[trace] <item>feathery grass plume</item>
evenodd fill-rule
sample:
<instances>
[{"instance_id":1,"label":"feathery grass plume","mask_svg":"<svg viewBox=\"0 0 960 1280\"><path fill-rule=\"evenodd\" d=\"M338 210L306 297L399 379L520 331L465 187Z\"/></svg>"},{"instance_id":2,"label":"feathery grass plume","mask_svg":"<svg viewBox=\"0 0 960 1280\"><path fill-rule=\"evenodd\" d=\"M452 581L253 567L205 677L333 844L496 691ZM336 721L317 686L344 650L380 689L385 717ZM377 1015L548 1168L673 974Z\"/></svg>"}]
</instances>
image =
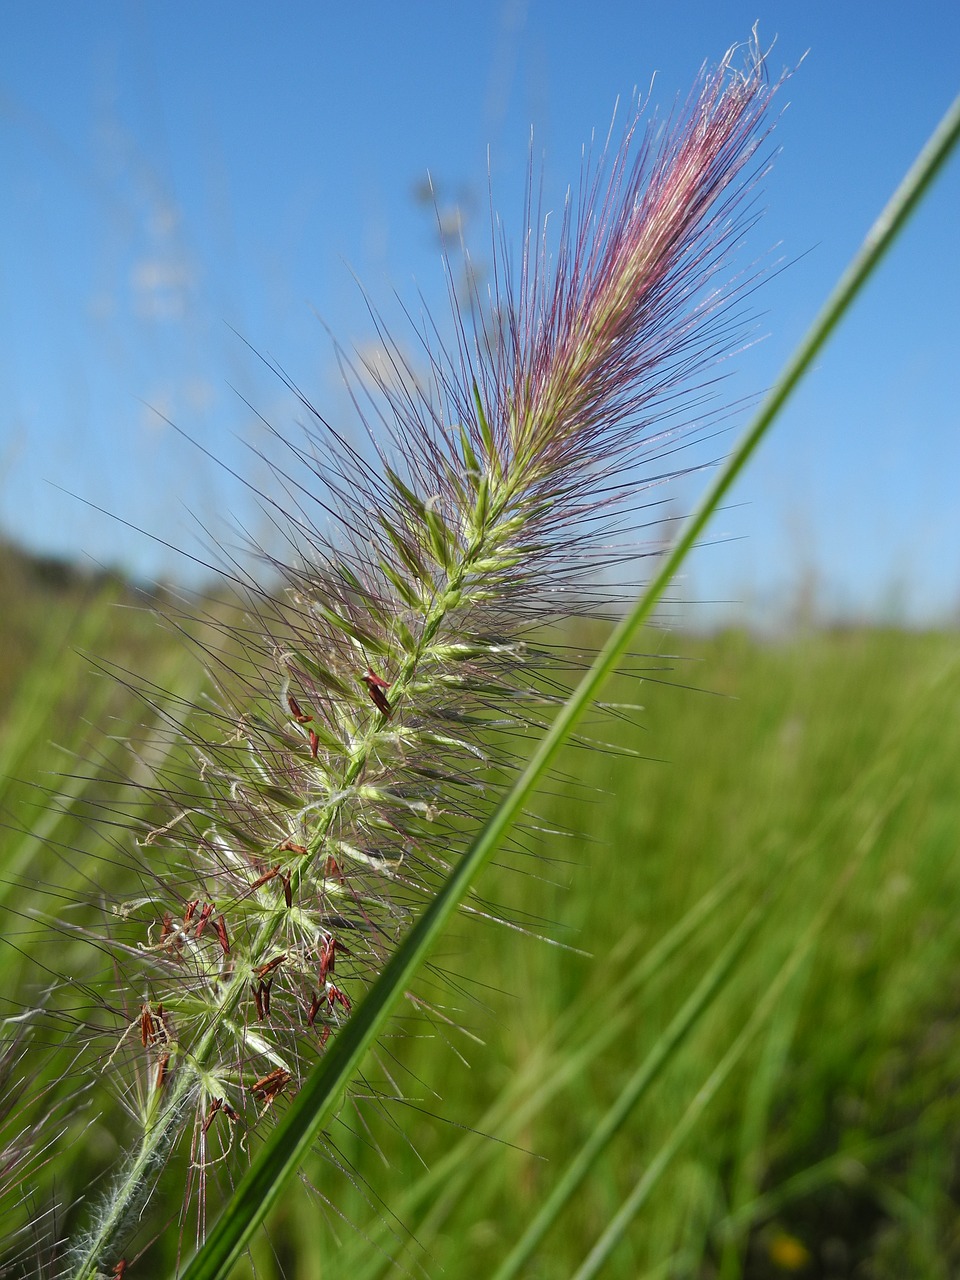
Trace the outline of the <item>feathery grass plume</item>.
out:
<instances>
[{"instance_id":1,"label":"feathery grass plume","mask_svg":"<svg viewBox=\"0 0 960 1280\"><path fill-rule=\"evenodd\" d=\"M113 1056L133 1072L126 1099L141 1132L136 1146L75 1253L73 1275L90 1278L118 1267L127 1232L182 1132L189 1133L188 1187L202 1192L206 1172L294 1090L456 856L460 834L504 763L487 738L492 719L525 724L550 700L548 675L520 638L525 625L582 606L617 552L608 546L629 498L650 482L633 464L657 453L692 401L707 393L713 365L740 329L733 307L744 286L714 286L716 274L749 218L745 197L758 175L773 91L755 44L740 69L732 50L665 127L652 120L638 141L639 111L618 146L586 172L577 199L568 203L554 263L545 231L529 230L517 275L499 245L491 297L471 323L455 306L456 347L446 355L422 334L431 367L425 384L387 342L396 378L379 378L381 435L367 424L374 454L366 456L303 402L316 424L304 448L290 450L311 472L308 485L275 468L285 498L271 503L292 555L267 558L284 592L260 590L239 564L233 572L249 586L249 619L230 628L230 656L217 658L219 701L189 729L199 771L170 787L171 821L141 841L143 895L115 912L110 939L128 987L117 996L127 1026Z\"/></svg>"}]
</instances>

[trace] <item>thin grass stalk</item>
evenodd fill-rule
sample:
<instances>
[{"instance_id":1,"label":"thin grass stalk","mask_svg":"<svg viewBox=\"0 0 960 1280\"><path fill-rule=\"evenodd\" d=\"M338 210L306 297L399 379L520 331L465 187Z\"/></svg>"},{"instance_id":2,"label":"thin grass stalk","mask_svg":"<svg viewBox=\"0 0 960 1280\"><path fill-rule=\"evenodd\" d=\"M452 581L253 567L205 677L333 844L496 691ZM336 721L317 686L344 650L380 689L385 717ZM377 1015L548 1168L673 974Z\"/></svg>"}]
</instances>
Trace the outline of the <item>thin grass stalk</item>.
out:
<instances>
[{"instance_id":1,"label":"thin grass stalk","mask_svg":"<svg viewBox=\"0 0 960 1280\"><path fill-rule=\"evenodd\" d=\"M333 1109L406 988L478 874L489 859L607 678L615 671L640 627L649 617L713 514L751 457L789 397L909 219L960 138L960 97L957 98L905 177L748 428L702 498L646 590L608 639L589 672L563 707L525 769L474 843L389 961L381 977L335 1042L332 1052L314 1069L298 1096L239 1185L228 1212L222 1214L203 1247L186 1269L185 1280L213 1280L227 1273L332 1114Z\"/></svg>"},{"instance_id":2,"label":"thin grass stalk","mask_svg":"<svg viewBox=\"0 0 960 1280\"><path fill-rule=\"evenodd\" d=\"M616 629L584 679L564 707L513 788L438 895L390 961L380 981L357 1012L331 1055L317 1068L239 1186L236 1198L186 1272L187 1280L225 1276L246 1243L320 1131L401 994L483 866L609 675L615 670L640 626L647 620L686 557L794 389L906 223L960 138L960 99L956 100L893 196L785 370L662 563L649 588Z\"/></svg>"}]
</instances>

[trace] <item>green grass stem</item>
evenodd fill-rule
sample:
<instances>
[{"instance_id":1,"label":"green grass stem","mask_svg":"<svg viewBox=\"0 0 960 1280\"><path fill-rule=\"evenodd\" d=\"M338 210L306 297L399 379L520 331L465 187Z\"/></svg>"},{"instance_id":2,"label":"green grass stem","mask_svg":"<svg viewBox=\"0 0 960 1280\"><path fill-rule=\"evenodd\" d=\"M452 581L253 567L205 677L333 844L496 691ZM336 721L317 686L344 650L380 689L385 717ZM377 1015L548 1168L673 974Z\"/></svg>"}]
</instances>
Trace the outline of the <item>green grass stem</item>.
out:
<instances>
[{"instance_id":1,"label":"green grass stem","mask_svg":"<svg viewBox=\"0 0 960 1280\"><path fill-rule=\"evenodd\" d=\"M737 479L792 392L897 237L960 138L960 97L957 98L909 171L751 423L720 470L639 600L614 630L589 671L559 713L518 780L384 968L383 973L314 1070L237 1187L234 1197L185 1271L184 1280L225 1278L269 1209L278 1202L285 1185L301 1165L394 1008L475 880L606 680L614 672L715 511ZM618 1236L624 1219L635 1213L634 1196L598 1244ZM642 1203L653 1166L636 1191Z\"/></svg>"}]
</instances>

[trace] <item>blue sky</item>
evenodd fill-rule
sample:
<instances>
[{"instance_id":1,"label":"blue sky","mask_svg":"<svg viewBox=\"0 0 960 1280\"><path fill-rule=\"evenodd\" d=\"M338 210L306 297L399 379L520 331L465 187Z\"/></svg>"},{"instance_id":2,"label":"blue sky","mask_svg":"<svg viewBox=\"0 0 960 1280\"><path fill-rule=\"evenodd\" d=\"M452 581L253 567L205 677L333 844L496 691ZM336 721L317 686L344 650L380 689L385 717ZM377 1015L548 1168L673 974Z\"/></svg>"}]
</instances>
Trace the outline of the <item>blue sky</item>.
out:
<instances>
[{"instance_id":1,"label":"blue sky","mask_svg":"<svg viewBox=\"0 0 960 1280\"><path fill-rule=\"evenodd\" d=\"M960 88L960 6L927 0L908 6L810 1L551 3L541 0L353 5L217 3L53 4L5 5L0 43L0 529L31 546L157 576L184 573L174 553L85 504L93 504L167 542L197 550L195 517L220 532L231 517L257 531L259 517L228 470L262 479L254 450L264 442L246 398L281 432L297 432L295 407L238 334L279 364L338 422L349 415L327 331L365 351L375 337L357 281L400 329L395 298L442 313L443 285L432 216L413 194L429 169L443 205L461 203L469 242L482 248L486 231L488 143L495 202L515 243L532 125L549 201L559 204L592 130L605 132L615 101L656 80L652 98L666 108L757 21L775 72L801 63L782 97L790 103L777 130L782 153L764 188L765 217L750 239L751 253L787 263L756 295L759 341L735 361L731 398L768 386L916 153ZM956 158L775 430L678 592L705 601L736 600L762 618L782 609L801 583L813 583L828 613L939 619L960 614L960 156ZM226 464L218 469L152 411L157 408ZM709 623L726 606L703 604L695 617ZM697 491L692 479L678 490L678 508Z\"/></svg>"}]
</instances>

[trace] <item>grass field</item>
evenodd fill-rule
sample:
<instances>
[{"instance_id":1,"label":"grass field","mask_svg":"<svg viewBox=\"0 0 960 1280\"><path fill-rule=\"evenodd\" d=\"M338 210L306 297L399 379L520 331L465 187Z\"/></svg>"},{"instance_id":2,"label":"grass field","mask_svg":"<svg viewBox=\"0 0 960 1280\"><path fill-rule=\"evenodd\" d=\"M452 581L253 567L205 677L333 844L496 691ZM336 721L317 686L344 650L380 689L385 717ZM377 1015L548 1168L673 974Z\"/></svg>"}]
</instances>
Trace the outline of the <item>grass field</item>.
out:
<instances>
[{"instance_id":1,"label":"grass field","mask_svg":"<svg viewBox=\"0 0 960 1280\"><path fill-rule=\"evenodd\" d=\"M636 1095L520 1275L570 1277L631 1195L634 1207L599 1274L612 1277L951 1277L960 1265L957 1219L960 1047L955 1015L960 985L960 638L865 629L807 633L769 644L732 631L709 638L651 632L610 699L644 703L644 712L598 719L587 731L621 750L571 746L520 836L477 889L523 930L464 914L415 992L450 1021L426 1020L412 1000L330 1130L328 1150L284 1202L252 1258L258 1277L492 1276L631 1080ZM160 742L109 660L191 700L199 688L191 658L114 584L52 582L26 574L6 596L0 741L1 780L0 890L3 1017L49 1002L8 1076L1 1144L44 1115L53 1125L28 1201L4 1203L9 1234L57 1198L69 1206L117 1158L125 1123L105 1042L81 1030L101 1023L96 992L114 985L110 963L96 944L98 881L108 876L110 895L137 888L124 862L127 814L150 809L150 793L115 781L145 769ZM143 1237L165 1228L164 1248L128 1274L163 1275L176 1254L180 1193L171 1167L153 1201ZM675 1020L718 959L725 966L681 1026ZM230 1164L209 1170L211 1213L219 1175L230 1178ZM98 654L99 672L74 647Z\"/></svg>"}]
</instances>

